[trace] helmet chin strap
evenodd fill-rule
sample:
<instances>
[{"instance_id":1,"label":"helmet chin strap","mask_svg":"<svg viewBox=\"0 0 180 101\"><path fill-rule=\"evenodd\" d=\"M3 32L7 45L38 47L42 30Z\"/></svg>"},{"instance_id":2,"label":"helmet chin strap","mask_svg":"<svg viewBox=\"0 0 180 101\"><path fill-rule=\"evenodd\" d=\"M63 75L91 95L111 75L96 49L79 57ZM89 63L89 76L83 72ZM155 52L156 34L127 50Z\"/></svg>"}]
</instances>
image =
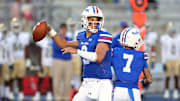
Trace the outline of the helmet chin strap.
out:
<instances>
[{"instance_id":1,"label":"helmet chin strap","mask_svg":"<svg viewBox=\"0 0 180 101\"><path fill-rule=\"evenodd\" d=\"M89 31L93 33L98 33L96 32L100 31L100 24L99 24L95 27L98 29L94 29L88 28ZM98 31L95 31L96 30Z\"/></svg>"},{"instance_id":2,"label":"helmet chin strap","mask_svg":"<svg viewBox=\"0 0 180 101\"><path fill-rule=\"evenodd\" d=\"M100 24L99 24L96 26L98 31L100 31Z\"/></svg>"}]
</instances>

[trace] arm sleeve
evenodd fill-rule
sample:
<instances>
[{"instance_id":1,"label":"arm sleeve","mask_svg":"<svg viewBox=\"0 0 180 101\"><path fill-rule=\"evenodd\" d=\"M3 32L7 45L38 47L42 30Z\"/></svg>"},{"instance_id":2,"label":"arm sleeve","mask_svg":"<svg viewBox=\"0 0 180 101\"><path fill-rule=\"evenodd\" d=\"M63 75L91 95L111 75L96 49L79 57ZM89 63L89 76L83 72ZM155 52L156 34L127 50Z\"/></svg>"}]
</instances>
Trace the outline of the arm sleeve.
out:
<instances>
[{"instance_id":1,"label":"arm sleeve","mask_svg":"<svg viewBox=\"0 0 180 101\"><path fill-rule=\"evenodd\" d=\"M77 34L76 39L77 40L79 41L81 37L81 32Z\"/></svg>"}]
</instances>

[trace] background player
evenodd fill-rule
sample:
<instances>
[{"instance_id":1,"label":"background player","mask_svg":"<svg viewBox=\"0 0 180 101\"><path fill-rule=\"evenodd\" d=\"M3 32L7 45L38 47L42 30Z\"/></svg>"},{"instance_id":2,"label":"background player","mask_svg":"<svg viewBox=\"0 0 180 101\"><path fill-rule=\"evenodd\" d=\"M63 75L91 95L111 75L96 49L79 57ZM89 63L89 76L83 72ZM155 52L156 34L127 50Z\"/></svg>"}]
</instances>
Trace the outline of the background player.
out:
<instances>
[{"instance_id":1,"label":"background player","mask_svg":"<svg viewBox=\"0 0 180 101\"><path fill-rule=\"evenodd\" d=\"M179 97L178 91L179 87L179 76L178 78L179 74L179 68L180 64L179 59L180 55L179 51L180 53L180 47L179 45L180 41L180 37L177 33L176 35L176 29L172 26L168 28L168 34L162 35L160 39L162 55L162 62L164 65L164 67L166 74L165 87L164 98L167 99L170 97L169 90L169 82L171 73L173 73L174 81L174 85L175 85L173 93L173 97L174 99L178 99Z\"/></svg>"},{"instance_id":2,"label":"background player","mask_svg":"<svg viewBox=\"0 0 180 101\"><path fill-rule=\"evenodd\" d=\"M26 70L25 65L25 47L28 43L29 45L29 33L25 32L22 31L22 28L21 23L18 19L14 18L13 18L11 22L11 28L10 37L9 35L11 43L13 46L13 52L14 62L14 66L11 76L12 80L11 84L11 91L14 91L12 89L13 88L12 85L14 80L17 79L18 83L19 92L18 97L18 99L19 101L24 99L24 94L22 93L23 87L22 79L25 75ZM14 95L13 92L11 92L9 97L10 97L11 101L12 100L14 99Z\"/></svg>"},{"instance_id":3,"label":"background player","mask_svg":"<svg viewBox=\"0 0 180 101\"><path fill-rule=\"evenodd\" d=\"M63 38L59 37L55 31L51 28L51 29L49 33L50 35L59 47L63 48L64 53L69 53L78 54L82 57L83 67L83 76L84 80L77 95L74 97L73 101L86 101L89 99L96 99L100 101L111 101L112 97L112 84L110 79L112 79L112 75L110 67L111 63L111 57L110 53L112 40L112 35L107 32L100 31L102 27L104 22L104 18L102 12L98 7L94 6L88 6L82 13L81 18L82 22L82 26L86 29L86 31L80 32L77 37L77 41L68 42L63 39ZM71 48L74 47L76 48Z\"/></svg>"},{"instance_id":4,"label":"background player","mask_svg":"<svg viewBox=\"0 0 180 101\"><path fill-rule=\"evenodd\" d=\"M112 64L114 68L116 76L115 86L114 93L114 101L141 101L140 91L139 90L138 86L139 76L142 70L143 70L144 74L146 79L141 81L145 84L151 83L152 81L152 77L147 64L147 60L148 58L147 53L141 52L142 51L137 51L142 43L143 42L139 33L136 29L132 28L125 28L121 33L120 37L120 41L123 47L124 48L115 48L113 49Z\"/></svg>"},{"instance_id":5,"label":"background player","mask_svg":"<svg viewBox=\"0 0 180 101\"><path fill-rule=\"evenodd\" d=\"M25 50L26 67L26 74L27 78L29 75L29 77L34 75L38 75L39 71L40 73L41 67L41 47L36 44L33 40L32 38L29 43L29 44L26 45ZM32 99L34 100L32 101L36 101L40 100L40 92L39 94L40 87L38 87L39 86L37 83L36 87L37 85L37 93L35 95ZM29 91L28 87L24 87L24 91L25 93L28 89ZM25 79L24 77L23 84L25 86L26 77ZM40 84L41 83L41 79L40 78L38 83ZM32 77L31 80L32 81L34 80L35 81ZM32 85L33 85L33 83L29 84ZM31 85L30 87L32 87ZM34 88L36 88L35 86Z\"/></svg>"},{"instance_id":6,"label":"background player","mask_svg":"<svg viewBox=\"0 0 180 101\"><path fill-rule=\"evenodd\" d=\"M46 96L46 100L48 101L52 101L52 96L53 98L52 93L52 40L48 35L47 37L40 41L38 44L41 48L42 52L41 53L41 60L42 68L42 72L39 73L39 78L40 76L38 88L40 89L41 86L40 86L42 83L43 77L48 76L50 77L50 81L49 84L50 84L47 95ZM40 97L40 94L41 93L37 92L37 97L39 94L39 98L37 98L39 101Z\"/></svg>"},{"instance_id":7,"label":"background player","mask_svg":"<svg viewBox=\"0 0 180 101\"><path fill-rule=\"evenodd\" d=\"M3 85L4 87L0 89L1 96L0 97L0 101L2 96L2 100L4 101L9 100L10 88L10 69L14 68L13 67L13 61L12 46L13 45L9 44L8 36L8 32L7 29L4 24L0 24L0 30L1 28L0 33L0 84L5 84Z\"/></svg>"}]
</instances>

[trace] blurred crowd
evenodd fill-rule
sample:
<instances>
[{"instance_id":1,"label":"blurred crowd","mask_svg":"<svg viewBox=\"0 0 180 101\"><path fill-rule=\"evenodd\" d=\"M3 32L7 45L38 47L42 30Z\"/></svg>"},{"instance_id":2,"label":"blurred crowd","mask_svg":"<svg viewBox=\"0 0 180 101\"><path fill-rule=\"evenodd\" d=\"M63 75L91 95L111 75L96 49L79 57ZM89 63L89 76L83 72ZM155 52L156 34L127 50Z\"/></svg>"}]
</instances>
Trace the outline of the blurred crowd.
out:
<instances>
[{"instance_id":1,"label":"blurred crowd","mask_svg":"<svg viewBox=\"0 0 180 101\"><path fill-rule=\"evenodd\" d=\"M2 22L0 25L0 81L1 79L0 96L3 101L15 99L15 93L18 87L18 101L23 100L25 95L34 95L33 100L38 101L41 95L46 95L46 100L52 100L54 94L55 99L59 101L59 100L68 101L70 98L70 91L75 92L80 87L81 79L81 62L80 57L76 55L66 54L62 54L61 50L49 36L42 40L36 43L33 41L31 33L22 30L22 21L14 17L11 22L9 30ZM73 24L71 24L71 30L68 31L68 27L66 23L61 23L58 31L60 36L69 41L76 40L72 37L67 37L68 32L69 36L74 36L74 32L73 28L76 26ZM76 93L72 93L72 97L73 95Z\"/></svg>"}]
</instances>

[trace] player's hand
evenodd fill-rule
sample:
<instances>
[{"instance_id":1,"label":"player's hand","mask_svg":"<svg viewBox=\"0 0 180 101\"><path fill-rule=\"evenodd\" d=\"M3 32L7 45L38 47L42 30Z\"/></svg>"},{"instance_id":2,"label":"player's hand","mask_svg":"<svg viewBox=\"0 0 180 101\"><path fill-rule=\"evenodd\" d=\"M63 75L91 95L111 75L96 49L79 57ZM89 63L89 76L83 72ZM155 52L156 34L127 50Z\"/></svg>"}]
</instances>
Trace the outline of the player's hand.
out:
<instances>
[{"instance_id":1,"label":"player's hand","mask_svg":"<svg viewBox=\"0 0 180 101\"><path fill-rule=\"evenodd\" d=\"M70 47L66 47L68 48L64 48L60 51L63 51L63 54L68 53L77 54L77 49Z\"/></svg>"},{"instance_id":2,"label":"player's hand","mask_svg":"<svg viewBox=\"0 0 180 101\"><path fill-rule=\"evenodd\" d=\"M47 23L47 25L48 33L51 29L51 26Z\"/></svg>"},{"instance_id":3,"label":"player's hand","mask_svg":"<svg viewBox=\"0 0 180 101\"><path fill-rule=\"evenodd\" d=\"M140 80L141 84L142 83L144 88L147 89L149 88L150 84L144 79Z\"/></svg>"}]
</instances>

